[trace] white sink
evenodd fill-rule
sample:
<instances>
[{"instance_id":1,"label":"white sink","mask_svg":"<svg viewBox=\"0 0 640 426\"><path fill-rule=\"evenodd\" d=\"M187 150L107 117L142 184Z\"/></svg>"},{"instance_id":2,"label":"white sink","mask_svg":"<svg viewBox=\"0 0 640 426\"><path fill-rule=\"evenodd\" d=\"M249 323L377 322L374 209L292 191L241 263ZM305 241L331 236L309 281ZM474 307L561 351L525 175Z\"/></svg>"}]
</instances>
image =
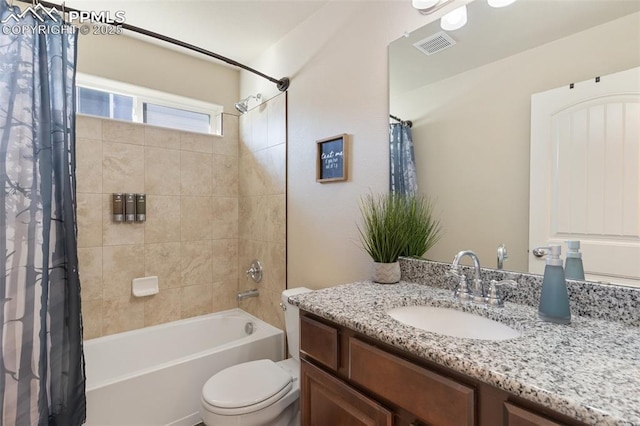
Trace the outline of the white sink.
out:
<instances>
[{"instance_id":1,"label":"white sink","mask_svg":"<svg viewBox=\"0 0 640 426\"><path fill-rule=\"evenodd\" d=\"M453 337L486 340L504 340L519 337L522 333L512 328L499 322L477 315L452 309L427 306L406 306L392 309L386 312L391 317L404 324L428 331Z\"/></svg>"}]
</instances>

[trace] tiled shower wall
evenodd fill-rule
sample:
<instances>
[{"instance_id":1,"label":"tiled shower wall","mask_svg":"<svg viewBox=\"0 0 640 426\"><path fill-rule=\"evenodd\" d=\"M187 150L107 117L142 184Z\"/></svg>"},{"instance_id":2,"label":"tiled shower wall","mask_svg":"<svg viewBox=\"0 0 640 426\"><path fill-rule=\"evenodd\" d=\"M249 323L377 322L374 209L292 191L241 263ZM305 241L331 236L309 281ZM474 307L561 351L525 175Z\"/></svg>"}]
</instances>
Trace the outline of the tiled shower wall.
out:
<instances>
[{"instance_id":1,"label":"tiled shower wall","mask_svg":"<svg viewBox=\"0 0 640 426\"><path fill-rule=\"evenodd\" d=\"M258 287L260 296L240 302L240 307L271 324L284 329L284 316L279 304L282 292L286 287L286 114L286 92L260 105L240 117L239 203L239 287L241 291ZM264 268L264 278L258 285L246 277L245 272L254 258L260 259Z\"/></svg>"},{"instance_id":2,"label":"tiled shower wall","mask_svg":"<svg viewBox=\"0 0 640 426\"><path fill-rule=\"evenodd\" d=\"M235 297L238 287L238 116L223 114L223 136L205 135L85 116L77 116L77 171L78 241L85 339L96 337L236 307ZM143 223L114 223L111 219L111 196L113 192L143 192L147 194L147 221ZM137 299L131 295L131 279L151 275L159 276L160 294Z\"/></svg>"}]
</instances>

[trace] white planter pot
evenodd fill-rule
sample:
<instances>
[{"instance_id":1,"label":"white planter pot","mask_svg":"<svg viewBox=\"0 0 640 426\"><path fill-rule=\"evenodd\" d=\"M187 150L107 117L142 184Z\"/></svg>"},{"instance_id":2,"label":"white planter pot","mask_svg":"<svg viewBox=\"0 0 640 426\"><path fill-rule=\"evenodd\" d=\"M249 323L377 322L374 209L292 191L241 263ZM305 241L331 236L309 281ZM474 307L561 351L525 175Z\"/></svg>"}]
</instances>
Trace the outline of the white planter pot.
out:
<instances>
[{"instance_id":1,"label":"white planter pot","mask_svg":"<svg viewBox=\"0 0 640 426\"><path fill-rule=\"evenodd\" d=\"M399 282L401 275L400 266L399 262L389 263L382 263L374 262L372 268L372 281L383 284L393 284Z\"/></svg>"}]
</instances>

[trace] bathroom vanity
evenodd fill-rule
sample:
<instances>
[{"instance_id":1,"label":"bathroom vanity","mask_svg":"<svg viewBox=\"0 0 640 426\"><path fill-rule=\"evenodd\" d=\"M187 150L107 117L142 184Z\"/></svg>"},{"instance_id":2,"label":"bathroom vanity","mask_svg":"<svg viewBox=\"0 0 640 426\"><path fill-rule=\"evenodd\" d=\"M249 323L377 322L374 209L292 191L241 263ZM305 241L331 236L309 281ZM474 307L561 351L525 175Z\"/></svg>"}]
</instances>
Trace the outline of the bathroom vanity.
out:
<instances>
[{"instance_id":1,"label":"bathroom vanity","mask_svg":"<svg viewBox=\"0 0 640 426\"><path fill-rule=\"evenodd\" d=\"M302 425L351 424L386 425L593 425L619 425L640 424L640 328L619 322L575 315L570 325L557 325L539 321L534 307L506 302L504 308L458 305L452 299L450 290L409 282L387 285L362 282L329 288L293 298L301 310L301 397ZM507 324L521 332L521 337L499 341L455 338L425 331L397 322L386 313L394 307L424 305L460 309Z\"/></svg>"}]
</instances>

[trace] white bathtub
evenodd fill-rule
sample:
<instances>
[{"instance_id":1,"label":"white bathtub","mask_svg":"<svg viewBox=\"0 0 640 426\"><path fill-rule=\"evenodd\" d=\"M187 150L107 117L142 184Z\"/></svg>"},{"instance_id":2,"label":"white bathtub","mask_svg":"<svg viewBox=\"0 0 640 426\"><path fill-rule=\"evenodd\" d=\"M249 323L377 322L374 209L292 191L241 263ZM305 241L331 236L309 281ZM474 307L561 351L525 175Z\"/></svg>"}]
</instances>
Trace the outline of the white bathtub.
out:
<instances>
[{"instance_id":1,"label":"white bathtub","mask_svg":"<svg viewBox=\"0 0 640 426\"><path fill-rule=\"evenodd\" d=\"M87 383L87 426L136 426L151 425L191 426L201 422L199 414L202 386L213 374L231 365L256 359L267 358L277 361L284 358L284 332L239 309L231 310L84 341ZM253 333L248 336L244 330L247 323L253 323Z\"/></svg>"}]
</instances>

